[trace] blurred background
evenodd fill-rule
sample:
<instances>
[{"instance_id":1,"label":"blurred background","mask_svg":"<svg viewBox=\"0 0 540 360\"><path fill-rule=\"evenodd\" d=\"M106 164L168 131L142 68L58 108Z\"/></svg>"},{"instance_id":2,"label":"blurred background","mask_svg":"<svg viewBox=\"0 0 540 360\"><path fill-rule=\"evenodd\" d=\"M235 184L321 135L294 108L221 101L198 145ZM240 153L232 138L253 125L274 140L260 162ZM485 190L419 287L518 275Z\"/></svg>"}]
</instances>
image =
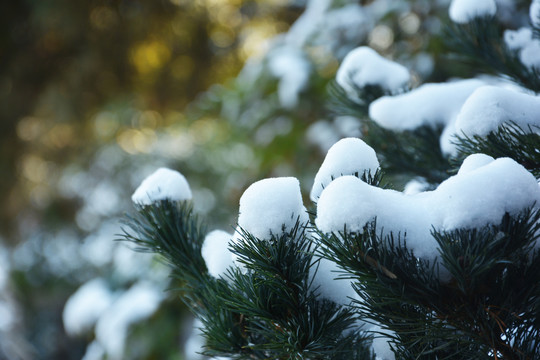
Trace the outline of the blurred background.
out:
<instances>
[{"instance_id":1,"label":"blurred background","mask_svg":"<svg viewBox=\"0 0 540 360\"><path fill-rule=\"evenodd\" d=\"M232 233L236 220L239 196L250 183L268 176L297 176L306 194L327 149L341 137L362 135L359 120L327 110L328 88L343 57L356 46L367 45L412 69L416 82L442 81L464 71L449 64L440 35L449 1L329 0L21 0L2 3L0 13L0 275L0 359L199 359L201 339L192 333L192 321L180 299L164 289L171 286L165 266L151 256L132 251L128 245L114 241L121 231L121 216L132 209L129 197L143 178L163 165L183 172L192 187L196 209L206 218L209 230L220 228ZM500 1L499 11L514 11L522 2Z\"/></svg>"}]
</instances>

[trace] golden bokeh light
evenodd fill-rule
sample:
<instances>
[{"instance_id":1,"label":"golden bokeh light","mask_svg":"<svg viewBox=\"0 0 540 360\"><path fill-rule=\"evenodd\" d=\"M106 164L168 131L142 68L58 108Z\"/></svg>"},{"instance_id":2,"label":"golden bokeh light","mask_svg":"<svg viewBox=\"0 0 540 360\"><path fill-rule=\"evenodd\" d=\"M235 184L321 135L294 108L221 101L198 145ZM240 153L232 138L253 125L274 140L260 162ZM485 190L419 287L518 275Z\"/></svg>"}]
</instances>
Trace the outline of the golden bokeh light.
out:
<instances>
[{"instance_id":1,"label":"golden bokeh light","mask_svg":"<svg viewBox=\"0 0 540 360\"><path fill-rule=\"evenodd\" d=\"M169 61L171 54L169 49L164 42L157 40L153 40L144 42L136 46L131 53L131 61L139 73L144 74L150 73L161 68Z\"/></svg>"}]
</instances>

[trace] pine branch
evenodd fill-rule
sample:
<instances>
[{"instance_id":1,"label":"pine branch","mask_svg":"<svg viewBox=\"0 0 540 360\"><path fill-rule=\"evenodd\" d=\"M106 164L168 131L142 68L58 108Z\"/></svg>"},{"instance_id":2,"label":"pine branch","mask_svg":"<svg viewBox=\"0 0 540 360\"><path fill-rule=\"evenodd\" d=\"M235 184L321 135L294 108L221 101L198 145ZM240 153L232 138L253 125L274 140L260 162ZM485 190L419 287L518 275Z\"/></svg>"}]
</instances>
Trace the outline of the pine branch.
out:
<instances>
[{"instance_id":1,"label":"pine branch","mask_svg":"<svg viewBox=\"0 0 540 360\"><path fill-rule=\"evenodd\" d=\"M119 240L130 241L137 245L136 251L151 252L161 255L173 269L173 276L185 282L196 284L204 280L207 274L206 266L201 254L201 250L205 232L205 228L199 219L194 213L191 201L175 202L167 200L163 200L149 205L136 205L137 213L133 215L126 215L123 225L122 233Z\"/></svg>"},{"instance_id":2,"label":"pine branch","mask_svg":"<svg viewBox=\"0 0 540 360\"><path fill-rule=\"evenodd\" d=\"M328 300L320 299L312 284L313 253L311 240L307 237L305 225L297 224L291 231L267 240L261 240L242 230L243 241L232 244L231 249L246 270L232 269L228 276L233 288L231 296L222 299L222 303L234 312L241 313L245 316L248 334L257 334L257 342L253 341L249 347L265 354L265 358L280 359L367 359L372 358L364 343L366 339L352 329L357 317L350 308L343 307Z\"/></svg>"},{"instance_id":3,"label":"pine branch","mask_svg":"<svg viewBox=\"0 0 540 360\"><path fill-rule=\"evenodd\" d=\"M537 93L540 92L540 70L537 68L529 68L522 63L517 52L509 49L502 38L503 29L498 20L492 17L477 18L466 24L459 24L451 23L446 26L443 32L443 36L450 48L458 54L462 59L482 68L513 80L518 84Z\"/></svg>"},{"instance_id":4,"label":"pine branch","mask_svg":"<svg viewBox=\"0 0 540 360\"><path fill-rule=\"evenodd\" d=\"M456 146L457 152L455 159L452 159L452 163L459 164L469 155L477 153L482 153L496 158L503 157L509 157L515 160L531 172L536 178L540 178L540 127L528 125L526 131L513 122L501 125L496 131L490 133L486 136L468 136L464 134L456 136L453 142Z\"/></svg>"},{"instance_id":5,"label":"pine branch","mask_svg":"<svg viewBox=\"0 0 540 360\"><path fill-rule=\"evenodd\" d=\"M432 231L439 245L441 256L439 261L431 263L417 259L407 248L406 236L396 238L391 234L384 238L377 235L376 222L367 224L362 233L350 233L346 231L329 235L321 234L322 250L325 257L336 260L341 268L356 280L354 289L362 299L356 303L360 316L367 317L396 333L394 345L402 358L416 358L419 354L432 359L457 358L492 359L496 353L499 359L534 359L540 349L537 337L540 323L537 314L540 292L540 251L533 249L540 237L540 210L528 210L517 216L505 216L498 225L492 225L477 229L462 229L449 232ZM438 278L443 266L451 275L451 281L443 282ZM387 270L396 276L389 276Z\"/></svg>"}]
</instances>

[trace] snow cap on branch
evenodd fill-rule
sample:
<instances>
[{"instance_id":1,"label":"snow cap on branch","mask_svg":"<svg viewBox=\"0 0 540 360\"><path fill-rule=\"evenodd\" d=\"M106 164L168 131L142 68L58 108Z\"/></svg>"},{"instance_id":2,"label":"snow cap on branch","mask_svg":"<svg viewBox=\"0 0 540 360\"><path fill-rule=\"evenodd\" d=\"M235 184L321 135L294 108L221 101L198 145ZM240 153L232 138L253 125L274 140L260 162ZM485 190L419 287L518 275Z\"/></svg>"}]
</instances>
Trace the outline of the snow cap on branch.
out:
<instances>
[{"instance_id":1,"label":"snow cap on branch","mask_svg":"<svg viewBox=\"0 0 540 360\"><path fill-rule=\"evenodd\" d=\"M205 261L208 271L212 276L217 278L225 273L225 272L229 266L233 265L233 255L228 248L229 241L232 239L233 235L221 230L214 230L206 235L202 248L202 256Z\"/></svg>"},{"instance_id":2,"label":"snow cap on branch","mask_svg":"<svg viewBox=\"0 0 540 360\"><path fill-rule=\"evenodd\" d=\"M369 116L382 127L394 130L412 130L424 125L434 126L439 125L445 126L453 120L468 97L474 90L484 84L481 80L469 79L445 83L428 83L406 93L394 96L384 96L372 102L369 108Z\"/></svg>"},{"instance_id":3,"label":"snow cap on branch","mask_svg":"<svg viewBox=\"0 0 540 360\"><path fill-rule=\"evenodd\" d=\"M238 225L259 239L268 239L273 235L278 235L284 232L289 231L293 228L298 220L302 223L308 222L308 215L302 201L299 181L293 177L281 177L264 179L254 183L247 188L240 199L240 205Z\"/></svg>"},{"instance_id":4,"label":"snow cap on branch","mask_svg":"<svg viewBox=\"0 0 540 360\"><path fill-rule=\"evenodd\" d=\"M489 132L496 131L499 126L509 122L513 122L524 129L529 125L533 125L540 126L540 97L500 87L492 86L483 86L474 91L464 104L457 117L456 124L456 130L458 134L462 132L468 135L478 135L483 136L488 134Z\"/></svg>"},{"instance_id":5,"label":"snow cap on branch","mask_svg":"<svg viewBox=\"0 0 540 360\"><path fill-rule=\"evenodd\" d=\"M367 184L355 177L343 176L332 182L322 193L318 203L316 225L323 232L343 231L345 226L348 231L361 232L365 224L376 218L378 228L383 230L385 234L392 232L396 235L406 233L407 245L417 257L432 260L438 256L437 244L430 232L433 226L436 230L446 231L462 228L477 228L490 224L498 224L505 213L514 215L540 202L540 189L534 177L522 166L510 158L502 158L492 160L483 156L471 155L464 163L465 168L456 175L441 183L437 189L413 195L408 195L392 190L381 189Z\"/></svg>"},{"instance_id":6,"label":"snow cap on branch","mask_svg":"<svg viewBox=\"0 0 540 360\"><path fill-rule=\"evenodd\" d=\"M450 6L449 11L449 15L452 20L457 23L467 23L479 17L492 16L496 15L497 7L495 0L453 0Z\"/></svg>"},{"instance_id":7,"label":"snow cap on branch","mask_svg":"<svg viewBox=\"0 0 540 360\"><path fill-rule=\"evenodd\" d=\"M311 200L316 202L322 191L332 180L344 175L354 175L361 176L365 171L369 171L373 176L379 168L379 163L375 151L361 139L355 138L344 138L335 143L328 151L324 160L316 175L310 196Z\"/></svg>"},{"instance_id":8,"label":"snow cap on branch","mask_svg":"<svg viewBox=\"0 0 540 360\"><path fill-rule=\"evenodd\" d=\"M368 47L363 46L355 49L348 53L339 68L336 77L337 82L347 93L353 99L357 99L357 92L356 88L362 88L369 85L376 85L389 92L393 92L401 90L407 87L410 81L410 75L408 69L397 63L380 56L376 51Z\"/></svg>"},{"instance_id":9,"label":"snow cap on branch","mask_svg":"<svg viewBox=\"0 0 540 360\"><path fill-rule=\"evenodd\" d=\"M161 200L181 201L192 199L192 194L188 182L182 174L177 171L166 168L160 168L143 180L143 181L132 195L132 200L135 204L148 205Z\"/></svg>"}]
</instances>

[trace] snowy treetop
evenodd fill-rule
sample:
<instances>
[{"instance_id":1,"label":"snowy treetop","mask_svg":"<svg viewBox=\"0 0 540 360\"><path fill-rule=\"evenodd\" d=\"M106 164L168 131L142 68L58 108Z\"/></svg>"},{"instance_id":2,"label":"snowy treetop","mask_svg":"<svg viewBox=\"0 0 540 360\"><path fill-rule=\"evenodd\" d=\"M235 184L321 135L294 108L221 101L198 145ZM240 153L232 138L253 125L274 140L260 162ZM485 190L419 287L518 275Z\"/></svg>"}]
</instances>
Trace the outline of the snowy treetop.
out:
<instances>
[{"instance_id":1,"label":"snowy treetop","mask_svg":"<svg viewBox=\"0 0 540 360\"><path fill-rule=\"evenodd\" d=\"M148 205L158 201L167 199L173 201L191 200L192 196L191 190L187 181L183 175L177 171L166 168L160 168L143 180L132 196L132 201L137 204Z\"/></svg>"}]
</instances>

